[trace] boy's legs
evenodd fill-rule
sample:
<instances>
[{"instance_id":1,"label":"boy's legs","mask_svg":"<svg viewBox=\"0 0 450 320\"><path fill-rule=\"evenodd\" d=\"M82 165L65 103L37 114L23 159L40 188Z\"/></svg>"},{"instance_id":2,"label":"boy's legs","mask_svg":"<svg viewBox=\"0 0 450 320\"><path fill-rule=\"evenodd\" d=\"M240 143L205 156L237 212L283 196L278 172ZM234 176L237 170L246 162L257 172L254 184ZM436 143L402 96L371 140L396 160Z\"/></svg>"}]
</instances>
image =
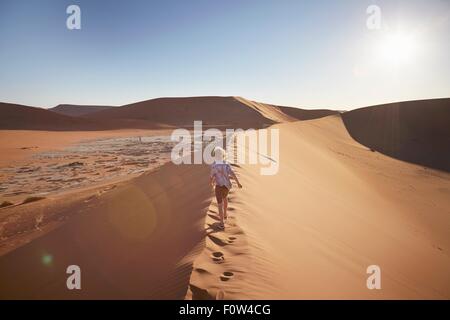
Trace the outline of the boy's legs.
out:
<instances>
[{"instance_id":1,"label":"boy's legs","mask_svg":"<svg viewBox=\"0 0 450 320\"><path fill-rule=\"evenodd\" d=\"M224 218L227 219L227 212L228 204L228 200L227 195L228 197L229 189L225 187L224 188L223 200L224 212Z\"/></svg>"},{"instance_id":2,"label":"boy's legs","mask_svg":"<svg viewBox=\"0 0 450 320\"><path fill-rule=\"evenodd\" d=\"M223 199L223 211L224 219L227 219L227 214L228 200L226 195Z\"/></svg>"},{"instance_id":3,"label":"boy's legs","mask_svg":"<svg viewBox=\"0 0 450 320\"><path fill-rule=\"evenodd\" d=\"M218 205L219 216L222 226L224 223L224 217L223 202L223 198L222 191L220 186L216 186L215 188L215 192L216 198Z\"/></svg>"},{"instance_id":4,"label":"boy's legs","mask_svg":"<svg viewBox=\"0 0 450 320\"><path fill-rule=\"evenodd\" d=\"M224 214L223 205L223 201L219 202L218 203L219 217L222 224L224 224Z\"/></svg>"}]
</instances>

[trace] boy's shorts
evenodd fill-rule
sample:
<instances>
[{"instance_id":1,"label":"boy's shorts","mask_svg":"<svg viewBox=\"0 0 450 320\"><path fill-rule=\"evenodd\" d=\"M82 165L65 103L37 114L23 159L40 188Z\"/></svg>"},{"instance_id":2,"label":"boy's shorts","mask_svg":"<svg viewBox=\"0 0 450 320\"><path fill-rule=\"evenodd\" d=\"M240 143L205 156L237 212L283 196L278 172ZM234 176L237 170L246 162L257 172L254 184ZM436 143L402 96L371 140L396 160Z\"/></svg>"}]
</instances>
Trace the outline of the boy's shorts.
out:
<instances>
[{"instance_id":1,"label":"boy's shorts","mask_svg":"<svg viewBox=\"0 0 450 320\"><path fill-rule=\"evenodd\" d=\"M215 194L217 201L219 204L222 203L223 199L227 197L229 190L227 187L223 186L216 185L215 188Z\"/></svg>"}]
</instances>

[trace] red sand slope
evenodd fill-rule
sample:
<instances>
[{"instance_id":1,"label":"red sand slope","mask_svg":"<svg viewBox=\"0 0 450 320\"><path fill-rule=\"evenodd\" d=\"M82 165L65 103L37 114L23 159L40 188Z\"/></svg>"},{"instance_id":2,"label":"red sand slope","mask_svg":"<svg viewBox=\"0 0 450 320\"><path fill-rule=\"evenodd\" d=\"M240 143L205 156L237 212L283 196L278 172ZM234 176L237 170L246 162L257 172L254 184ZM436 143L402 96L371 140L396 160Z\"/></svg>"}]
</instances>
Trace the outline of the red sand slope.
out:
<instances>
[{"instance_id":1,"label":"red sand slope","mask_svg":"<svg viewBox=\"0 0 450 320\"><path fill-rule=\"evenodd\" d=\"M237 170L244 189L233 189L230 198L230 221L225 232L211 232L207 237L205 250L195 261L188 298L199 299L221 298L230 299L256 298L323 299L369 299L450 298L450 239L449 235L450 181L448 174L405 163L371 151L353 140L346 131L339 115L316 120L277 125L280 130L280 170L275 176L260 176L259 165L243 165ZM382 290L368 290L366 286L366 268L373 264L380 266L382 274ZM216 223L217 205L212 202L206 222L206 228Z\"/></svg>"},{"instance_id":2,"label":"red sand slope","mask_svg":"<svg viewBox=\"0 0 450 320\"><path fill-rule=\"evenodd\" d=\"M16 250L0 257L0 299L40 299L45 298L56 299L127 299L131 298L150 299L179 299L184 297L187 289L193 257L203 238L203 222L211 194L208 184L208 168L204 166L177 166L169 164L152 173L140 177L109 191L93 192L74 202L69 200L77 195L66 199L48 199L27 205L38 215L43 210L53 210L56 216L72 215L67 223ZM82 291L69 291L66 287L66 267L72 264L80 265L82 272ZM51 263L44 264L45 256L52 256Z\"/></svg>"}]
</instances>

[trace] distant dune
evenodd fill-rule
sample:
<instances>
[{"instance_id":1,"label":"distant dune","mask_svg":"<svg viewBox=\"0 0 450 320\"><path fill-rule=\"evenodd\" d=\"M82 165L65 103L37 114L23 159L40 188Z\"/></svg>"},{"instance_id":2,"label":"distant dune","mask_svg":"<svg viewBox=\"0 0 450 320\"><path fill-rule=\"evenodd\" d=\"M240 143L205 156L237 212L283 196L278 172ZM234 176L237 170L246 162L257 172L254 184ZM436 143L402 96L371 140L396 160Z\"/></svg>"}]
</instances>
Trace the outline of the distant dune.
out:
<instances>
[{"instance_id":1,"label":"distant dune","mask_svg":"<svg viewBox=\"0 0 450 320\"><path fill-rule=\"evenodd\" d=\"M94 106L60 105L49 110L5 103L0 104L0 129L35 130L65 130L69 131L78 130L148 129L175 127L192 127L195 120L202 120L204 125L237 128L260 128L277 123L317 118L330 114L314 110L300 110L301 118L289 108L251 101L240 97L186 97L184 98L161 98L144 101L118 107ZM285 109L294 116L284 113Z\"/></svg>"},{"instance_id":2,"label":"distant dune","mask_svg":"<svg viewBox=\"0 0 450 320\"><path fill-rule=\"evenodd\" d=\"M70 116L82 116L95 112L99 111L106 110L113 107L110 106L84 105L61 104L57 106L49 109L48 110L58 113Z\"/></svg>"},{"instance_id":3,"label":"distant dune","mask_svg":"<svg viewBox=\"0 0 450 320\"><path fill-rule=\"evenodd\" d=\"M306 120L318 118L337 113L337 111L327 110L308 110L284 107L252 101L241 97L221 97L212 96L208 97L192 97L170 98L161 98L144 101L116 108L112 108L87 115L91 119L123 119L145 121L150 121L157 124L169 126L191 126L194 120L202 120L205 125L215 125L245 128L259 128L276 123L289 122L299 120Z\"/></svg>"},{"instance_id":4,"label":"distant dune","mask_svg":"<svg viewBox=\"0 0 450 320\"><path fill-rule=\"evenodd\" d=\"M59 130L63 131L78 130L95 130L99 127L96 121L69 116L50 111L45 109L20 105L7 103L0 103L0 129L17 130L21 129L28 130Z\"/></svg>"},{"instance_id":5,"label":"distant dune","mask_svg":"<svg viewBox=\"0 0 450 320\"><path fill-rule=\"evenodd\" d=\"M261 114L268 119L272 120L275 123L280 123L285 122L296 121L297 119L290 116L284 113L279 106L262 103L253 101L240 97L233 97L238 101Z\"/></svg>"},{"instance_id":6,"label":"distant dune","mask_svg":"<svg viewBox=\"0 0 450 320\"><path fill-rule=\"evenodd\" d=\"M360 143L370 148L395 158L450 172L450 127L447 122L450 117L450 98L400 102L363 108L341 113L337 111L324 109L308 110L267 104L253 101L238 97L210 97L161 98L144 101L118 107L61 105L50 110L0 102L0 129L14 130L82 131L126 129L151 129L181 127L192 127L194 120L202 120L204 125L233 128L262 128L275 124L303 120L310 120L332 115L342 114L343 121L351 136Z\"/></svg>"},{"instance_id":7,"label":"distant dune","mask_svg":"<svg viewBox=\"0 0 450 320\"><path fill-rule=\"evenodd\" d=\"M0 103L0 130L32 130L55 131L85 131L108 130L134 128L151 129L158 127L151 122L145 121L122 119L90 119L83 116L78 117L74 116L70 116L56 112L41 108L5 103Z\"/></svg>"},{"instance_id":8,"label":"distant dune","mask_svg":"<svg viewBox=\"0 0 450 320\"><path fill-rule=\"evenodd\" d=\"M285 114L289 116L298 120L310 120L320 118L331 115L339 114L340 112L339 111L324 109L316 109L310 110L298 108L290 107L279 107L280 110Z\"/></svg>"},{"instance_id":9,"label":"distant dune","mask_svg":"<svg viewBox=\"0 0 450 320\"><path fill-rule=\"evenodd\" d=\"M202 120L204 125L227 125L231 127L260 127L273 124L275 120L242 102L232 97L190 97L188 98L161 98L144 101L120 107L97 112L87 116L91 119L100 119L104 120L113 119L121 119L146 121L161 125L170 126L192 126L195 120Z\"/></svg>"},{"instance_id":10,"label":"distant dune","mask_svg":"<svg viewBox=\"0 0 450 320\"><path fill-rule=\"evenodd\" d=\"M343 113L342 117L345 125L351 136L360 143L370 148L395 158L450 172L450 98L443 99L419 100L387 104L358 109Z\"/></svg>"}]
</instances>

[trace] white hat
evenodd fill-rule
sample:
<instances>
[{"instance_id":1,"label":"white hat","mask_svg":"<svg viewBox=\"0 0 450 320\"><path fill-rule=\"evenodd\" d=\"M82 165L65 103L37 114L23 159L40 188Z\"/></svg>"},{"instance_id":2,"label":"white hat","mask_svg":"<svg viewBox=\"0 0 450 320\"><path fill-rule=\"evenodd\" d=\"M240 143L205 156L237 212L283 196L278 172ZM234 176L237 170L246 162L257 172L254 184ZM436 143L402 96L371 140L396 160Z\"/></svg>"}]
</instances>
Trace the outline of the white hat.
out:
<instances>
[{"instance_id":1,"label":"white hat","mask_svg":"<svg viewBox=\"0 0 450 320\"><path fill-rule=\"evenodd\" d=\"M223 148L219 147L215 147L214 150L215 160L217 161L221 161L225 160L226 156L226 152Z\"/></svg>"}]
</instances>

